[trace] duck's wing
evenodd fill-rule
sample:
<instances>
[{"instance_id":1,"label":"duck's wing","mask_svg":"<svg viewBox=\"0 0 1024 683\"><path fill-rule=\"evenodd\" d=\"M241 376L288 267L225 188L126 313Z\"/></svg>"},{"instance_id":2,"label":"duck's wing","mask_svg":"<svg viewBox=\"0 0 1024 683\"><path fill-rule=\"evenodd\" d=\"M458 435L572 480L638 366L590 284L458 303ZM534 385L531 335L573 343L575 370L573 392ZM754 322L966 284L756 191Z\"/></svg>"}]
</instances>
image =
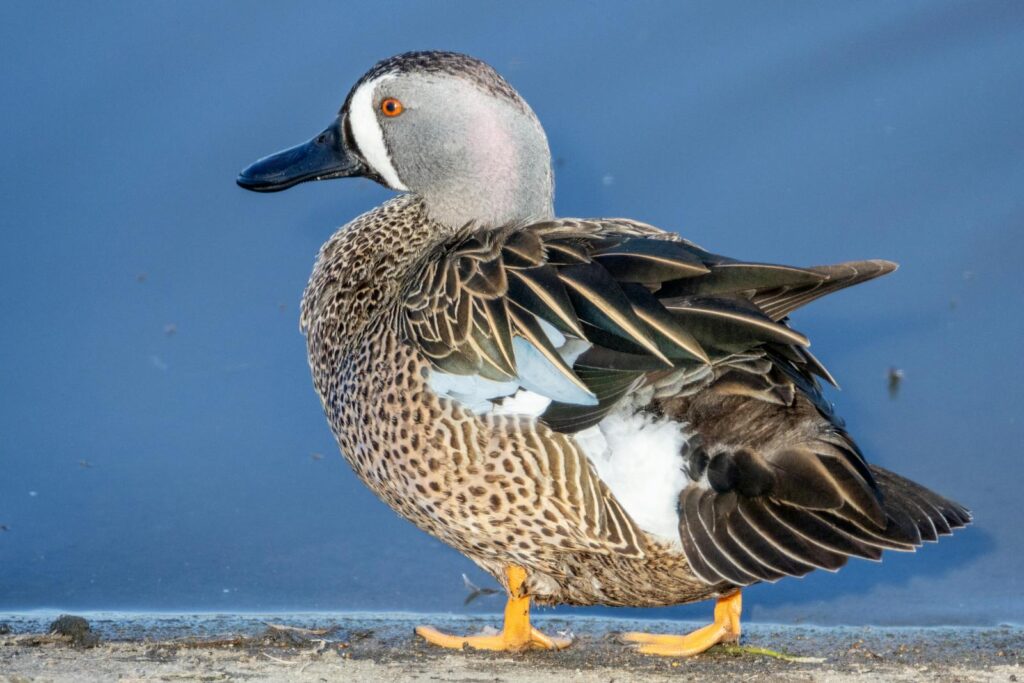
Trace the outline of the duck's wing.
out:
<instances>
[{"instance_id":1,"label":"duck's wing","mask_svg":"<svg viewBox=\"0 0 1024 683\"><path fill-rule=\"evenodd\" d=\"M831 377L807 349L808 339L789 327L783 316L797 306L832 291L891 271L895 265L884 261L864 261L828 267L804 268L745 262L718 256L649 225L623 219L562 219L509 228L482 230L468 226L430 251L405 284L401 319L406 338L419 347L441 374L454 378L456 393L501 397L521 387L552 400L541 419L558 432L574 433L597 423L625 396L642 385L655 383L685 394L700 389L737 367L743 371L733 379L733 391L762 393L767 397L806 388L814 395L815 375L831 382ZM777 357L785 360L782 373L775 371Z\"/></svg>"},{"instance_id":2,"label":"duck's wing","mask_svg":"<svg viewBox=\"0 0 1024 683\"><path fill-rule=\"evenodd\" d=\"M660 306L628 293L629 286L646 278L666 280L709 272L692 251L680 243L642 239L639 225L590 221L555 221L514 228L482 231L467 228L429 254L406 286L402 319L407 339L418 345L439 371L458 376L473 376L500 384L512 382L552 399L579 406L596 405L602 393L573 370L573 356L593 345L635 351L661 369L671 369L679 362L708 362L700 344Z\"/></svg>"}]
</instances>

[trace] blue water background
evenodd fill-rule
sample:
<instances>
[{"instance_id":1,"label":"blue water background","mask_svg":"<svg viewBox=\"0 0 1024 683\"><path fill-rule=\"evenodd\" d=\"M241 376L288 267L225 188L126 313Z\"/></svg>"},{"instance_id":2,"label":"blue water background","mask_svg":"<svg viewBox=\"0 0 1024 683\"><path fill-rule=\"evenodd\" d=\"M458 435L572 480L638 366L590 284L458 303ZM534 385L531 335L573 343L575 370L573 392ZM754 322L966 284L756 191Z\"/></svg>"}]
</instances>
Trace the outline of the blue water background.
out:
<instances>
[{"instance_id":1,"label":"blue water background","mask_svg":"<svg viewBox=\"0 0 1024 683\"><path fill-rule=\"evenodd\" d=\"M489 60L525 95L546 126L555 158L560 215L625 215L672 229L708 248L737 257L804 265L880 256L903 264L893 276L831 297L798 313L794 320L844 387L832 396L868 457L971 506L978 523L964 533L917 552L748 590L745 614L762 621L895 624L1024 622L1022 505L1024 372L1024 2L486 3L367 3L191 2L103 3L5 2L0 15L0 526L0 609L370 610L483 611L501 609L494 597L464 608L461 574L489 583L468 560L399 519L358 482L338 454L309 381L296 307L317 249L334 228L390 196L368 180L313 183L270 197L243 192L233 184L236 172L257 157L307 138L330 121L354 80L378 58L409 49L454 49ZM706 618L708 605L655 610L616 610L617 615ZM886 391L890 366L905 374L897 397Z\"/></svg>"}]
</instances>

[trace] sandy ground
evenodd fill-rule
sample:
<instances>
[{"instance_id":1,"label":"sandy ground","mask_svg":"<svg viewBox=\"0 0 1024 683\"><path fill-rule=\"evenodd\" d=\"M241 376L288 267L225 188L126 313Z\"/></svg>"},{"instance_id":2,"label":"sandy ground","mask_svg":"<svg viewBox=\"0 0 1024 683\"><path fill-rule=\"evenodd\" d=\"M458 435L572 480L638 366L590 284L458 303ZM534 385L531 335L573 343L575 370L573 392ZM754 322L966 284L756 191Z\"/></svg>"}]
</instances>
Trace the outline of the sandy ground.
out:
<instances>
[{"instance_id":1,"label":"sandy ground","mask_svg":"<svg viewBox=\"0 0 1024 683\"><path fill-rule=\"evenodd\" d=\"M638 628L655 632L681 632L695 625L685 623L571 618L538 619L538 625L550 633L573 633L575 644L564 652L534 652L517 655L446 651L426 645L411 634L412 627L425 619L453 632L478 632L490 619L380 615L233 616L229 615L104 617L88 614L90 630L69 636L47 634L52 616L0 617L0 682L33 681L385 681L393 683L416 681L457 681L465 683L537 681L542 683L652 681L847 681L871 679L887 681L1023 681L1024 630L1018 627L881 629L751 625L745 630L743 649L717 648L689 660L640 656L618 638L620 631ZM751 648L769 648L790 657L783 659L750 652Z\"/></svg>"}]
</instances>

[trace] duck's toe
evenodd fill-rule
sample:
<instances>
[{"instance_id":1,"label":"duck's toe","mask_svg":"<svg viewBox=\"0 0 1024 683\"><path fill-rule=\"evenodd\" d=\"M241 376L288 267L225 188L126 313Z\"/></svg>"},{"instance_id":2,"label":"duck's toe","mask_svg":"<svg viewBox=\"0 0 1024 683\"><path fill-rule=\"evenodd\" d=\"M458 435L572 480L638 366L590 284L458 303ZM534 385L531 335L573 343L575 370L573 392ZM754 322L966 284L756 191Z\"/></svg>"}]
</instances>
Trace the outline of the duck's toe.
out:
<instances>
[{"instance_id":1,"label":"duck's toe","mask_svg":"<svg viewBox=\"0 0 1024 683\"><path fill-rule=\"evenodd\" d=\"M447 634L429 626L420 626L415 629L415 633L431 644L451 649L459 649L468 648L481 650L518 652L531 649L546 650L559 650L567 648L573 641L567 638L551 637L532 627L526 637L519 637L515 634L505 630L493 635L480 634L482 635L460 636Z\"/></svg>"},{"instance_id":2,"label":"duck's toe","mask_svg":"<svg viewBox=\"0 0 1024 683\"><path fill-rule=\"evenodd\" d=\"M573 640L571 637L556 637L548 636L535 628L531 628L531 643L540 649L559 650L566 649L572 644Z\"/></svg>"},{"instance_id":3,"label":"duck's toe","mask_svg":"<svg viewBox=\"0 0 1024 683\"><path fill-rule=\"evenodd\" d=\"M691 656L702 653L714 645L724 642L736 641L738 637L716 622L685 635L661 634L651 634L639 632L634 632L623 634L625 640L639 644L637 649L640 653L667 656Z\"/></svg>"}]
</instances>

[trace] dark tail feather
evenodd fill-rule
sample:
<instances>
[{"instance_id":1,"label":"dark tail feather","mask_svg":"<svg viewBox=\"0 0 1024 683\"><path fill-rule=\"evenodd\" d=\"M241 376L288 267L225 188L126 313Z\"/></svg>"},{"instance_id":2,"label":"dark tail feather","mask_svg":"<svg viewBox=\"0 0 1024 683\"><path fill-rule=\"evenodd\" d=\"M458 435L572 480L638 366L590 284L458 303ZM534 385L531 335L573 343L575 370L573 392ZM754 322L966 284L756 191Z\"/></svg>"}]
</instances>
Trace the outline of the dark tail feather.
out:
<instances>
[{"instance_id":1,"label":"dark tail feather","mask_svg":"<svg viewBox=\"0 0 1024 683\"><path fill-rule=\"evenodd\" d=\"M964 527L973 520L968 509L886 469L871 465L871 469L883 498L883 506L891 521L885 535L891 535L918 545L924 541L935 541L941 536L949 535L955 529Z\"/></svg>"}]
</instances>

